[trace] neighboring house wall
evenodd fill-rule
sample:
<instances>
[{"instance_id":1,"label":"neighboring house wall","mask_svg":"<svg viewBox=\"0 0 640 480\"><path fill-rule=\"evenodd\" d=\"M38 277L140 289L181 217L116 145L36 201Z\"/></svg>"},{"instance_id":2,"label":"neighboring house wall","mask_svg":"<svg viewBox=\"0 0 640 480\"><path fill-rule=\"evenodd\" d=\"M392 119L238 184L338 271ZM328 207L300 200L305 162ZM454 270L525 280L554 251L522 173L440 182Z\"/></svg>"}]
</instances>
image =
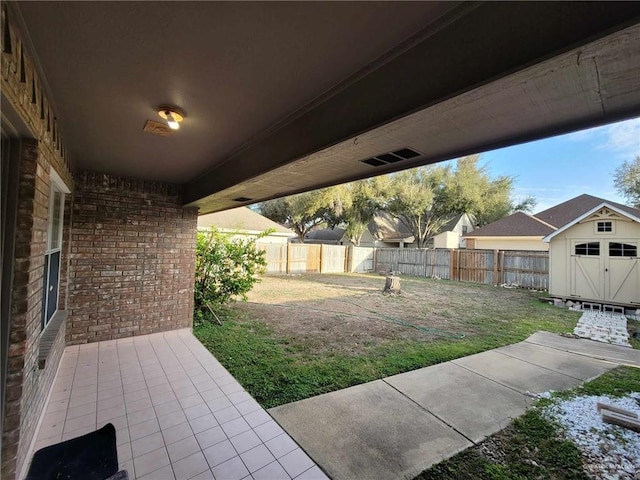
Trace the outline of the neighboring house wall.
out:
<instances>
[{"instance_id":1,"label":"neighboring house wall","mask_svg":"<svg viewBox=\"0 0 640 480\"><path fill-rule=\"evenodd\" d=\"M74 197L70 275L72 286L69 301L71 314L67 332L67 344L74 344L113 339L192 326L193 283L195 268L195 239L197 219L197 209L182 207L180 187L173 185L92 173L82 173Z\"/></svg>"},{"instance_id":2,"label":"neighboring house wall","mask_svg":"<svg viewBox=\"0 0 640 480\"><path fill-rule=\"evenodd\" d=\"M542 237L473 237L471 238L467 238L467 248L497 250L518 250L541 251L549 251L549 244L542 241Z\"/></svg>"},{"instance_id":3,"label":"neighboring house wall","mask_svg":"<svg viewBox=\"0 0 640 480\"><path fill-rule=\"evenodd\" d=\"M459 248L460 244L460 237L457 232L447 231L448 232L443 232L433 237L433 248L439 248L450 249Z\"/></svg>"},{"instance_id":4,"label":"neighboring house wall","mask_svg":"<svg viewBox=\"0 0 640 480\"><path fill-rule=\"evenodd\" d=\"M223 229L217 229L218 232L228 234L232 238L245 239L243 240L252 239L258 239L259 243L280 244L286 244L294 237L287 235L283 235L276 233L258 238L263 232L244 231ZM205 232L210 231L210 227L198 227L198 231Z\"/></svg>"},{"instance_id":5,"label":"neighboring house wall","mask_svg":"<svg viewBox=\"0 0 640 480\"><path fill-rule=\"evenodd\" d=\"M610 243L622 243L635 246L640 251L640 224L610 210L606 209L555 235L550 241L550 293L556 296L577 298L588 300L627 304L640 304L640 260L626 257L613 257L609 255ZM598 254L576 255L576 244L598 243ZM612 221L612 232L597 232L598 221Z\"/></svg>"},{"instance_id":6,"label":"neighboring house wall","mask_svg":"<svg viewBox=\"0 0 640 480\"><path fill-rule=\"evenodd\" d=\"M286 235L286 236L275 234L271 234L266 236L261 237L258 241L262 243L277 244L285 244L289 242L293 237ZM249 233L245 233L245 237L257 238L259 234L255 234L250 232Z\"/></svg>"},{"instance_id":7,"label":"neighboring house wall","mask_svg":"<svg viewBox=\"0 0 640 480\"><path fill-rule=\"evenodd\" d=\"M220 232L232 234L240 238L255 238L267 231L270 231L269 235L263 236L258 240L262 243L283 244L297 237L295 232L263 216L247 207L240 207L218 212L199 216L197 222L198 230L205 231L210 230L213 226Z\"/></svg>"}]
</instances>

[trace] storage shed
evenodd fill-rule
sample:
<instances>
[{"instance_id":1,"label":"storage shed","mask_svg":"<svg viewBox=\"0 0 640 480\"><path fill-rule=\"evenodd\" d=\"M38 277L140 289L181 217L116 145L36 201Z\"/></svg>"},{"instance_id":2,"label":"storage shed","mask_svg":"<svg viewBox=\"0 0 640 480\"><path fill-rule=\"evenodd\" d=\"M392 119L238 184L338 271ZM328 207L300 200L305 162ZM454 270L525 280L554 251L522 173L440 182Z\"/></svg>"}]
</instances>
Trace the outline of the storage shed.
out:
<instances>
[{"instance_id":1,"label":"storage shed","mask_svg":"<svg viewBox=\"0 0 640 480\"><path fill-rule=\"evenodd\" d=\"M640 305L640 261L638 255L640 244L640 210L603 202L545 237L544 241L549 243L550 265L550 295L558 297L618 305L633 306Z\"/></svg>"}]
</instances>

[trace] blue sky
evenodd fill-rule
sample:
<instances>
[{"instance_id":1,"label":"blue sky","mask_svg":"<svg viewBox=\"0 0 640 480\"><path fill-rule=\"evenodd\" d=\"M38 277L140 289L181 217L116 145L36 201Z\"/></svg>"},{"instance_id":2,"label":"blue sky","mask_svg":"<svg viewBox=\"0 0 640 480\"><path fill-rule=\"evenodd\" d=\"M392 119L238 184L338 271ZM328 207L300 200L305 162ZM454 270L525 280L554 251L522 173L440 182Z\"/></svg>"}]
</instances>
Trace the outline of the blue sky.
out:
<instances>
[{"instance_id":1,"label":"blue sky","mask_svg":"<svg viewBox=\"0 0 640 480\"><path fill-rule=\"evenodd\" d=\"M625 160L630 161L640 154L640 117L634 119L609 125L483 153L481 157L481 164L486 165L492 176L506 175L515 177L514 188L515 199L533 195L537 201L535 213L584 193L625 204L623 198L618 195L613 184L613 171Z\"/></svg>"}]
</instances>

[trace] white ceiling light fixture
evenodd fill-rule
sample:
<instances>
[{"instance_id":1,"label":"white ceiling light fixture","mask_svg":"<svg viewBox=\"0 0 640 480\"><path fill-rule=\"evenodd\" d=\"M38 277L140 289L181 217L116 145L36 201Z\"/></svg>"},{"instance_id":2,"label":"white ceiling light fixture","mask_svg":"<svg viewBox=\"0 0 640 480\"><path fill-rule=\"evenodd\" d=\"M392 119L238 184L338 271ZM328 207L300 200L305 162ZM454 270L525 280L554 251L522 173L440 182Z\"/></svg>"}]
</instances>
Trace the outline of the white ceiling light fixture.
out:
<instances>
[{"instance_id":1,"label":"white ceiling light fixture","mask_svg":"<svg viewBox=\"0 0 640 480\"><path fill-rule=\"evenodd\" d=\"M167 121L167 125L174 130L178 130L180 126L179 123L183 121L186 116L184 112L176 107L163 105L158 108L158 115L162 118Z\"/></svg>"}]
</instances>

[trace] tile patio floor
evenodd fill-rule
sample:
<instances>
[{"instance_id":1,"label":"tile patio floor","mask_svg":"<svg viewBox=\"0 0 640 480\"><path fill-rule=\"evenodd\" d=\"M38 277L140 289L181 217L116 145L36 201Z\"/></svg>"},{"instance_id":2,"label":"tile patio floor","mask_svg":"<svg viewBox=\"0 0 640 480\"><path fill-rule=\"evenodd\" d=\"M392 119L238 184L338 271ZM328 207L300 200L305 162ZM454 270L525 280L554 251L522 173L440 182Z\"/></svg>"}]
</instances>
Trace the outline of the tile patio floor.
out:
<instances>
[{"instance_id":1,"label":"tile patio floor","mask_svg":"<svg viewBox=\"0 0 640 480\"><path fill-rule=\"evenodd\" d=\"M221 365L187 329L70 347L65 350L33 451L90 432L110 422L116 427L119 466L128 471L130 479L192 479L238 480L242 479L307 480L327 478L291 438Z\"/></svg>"}]
</instances>

